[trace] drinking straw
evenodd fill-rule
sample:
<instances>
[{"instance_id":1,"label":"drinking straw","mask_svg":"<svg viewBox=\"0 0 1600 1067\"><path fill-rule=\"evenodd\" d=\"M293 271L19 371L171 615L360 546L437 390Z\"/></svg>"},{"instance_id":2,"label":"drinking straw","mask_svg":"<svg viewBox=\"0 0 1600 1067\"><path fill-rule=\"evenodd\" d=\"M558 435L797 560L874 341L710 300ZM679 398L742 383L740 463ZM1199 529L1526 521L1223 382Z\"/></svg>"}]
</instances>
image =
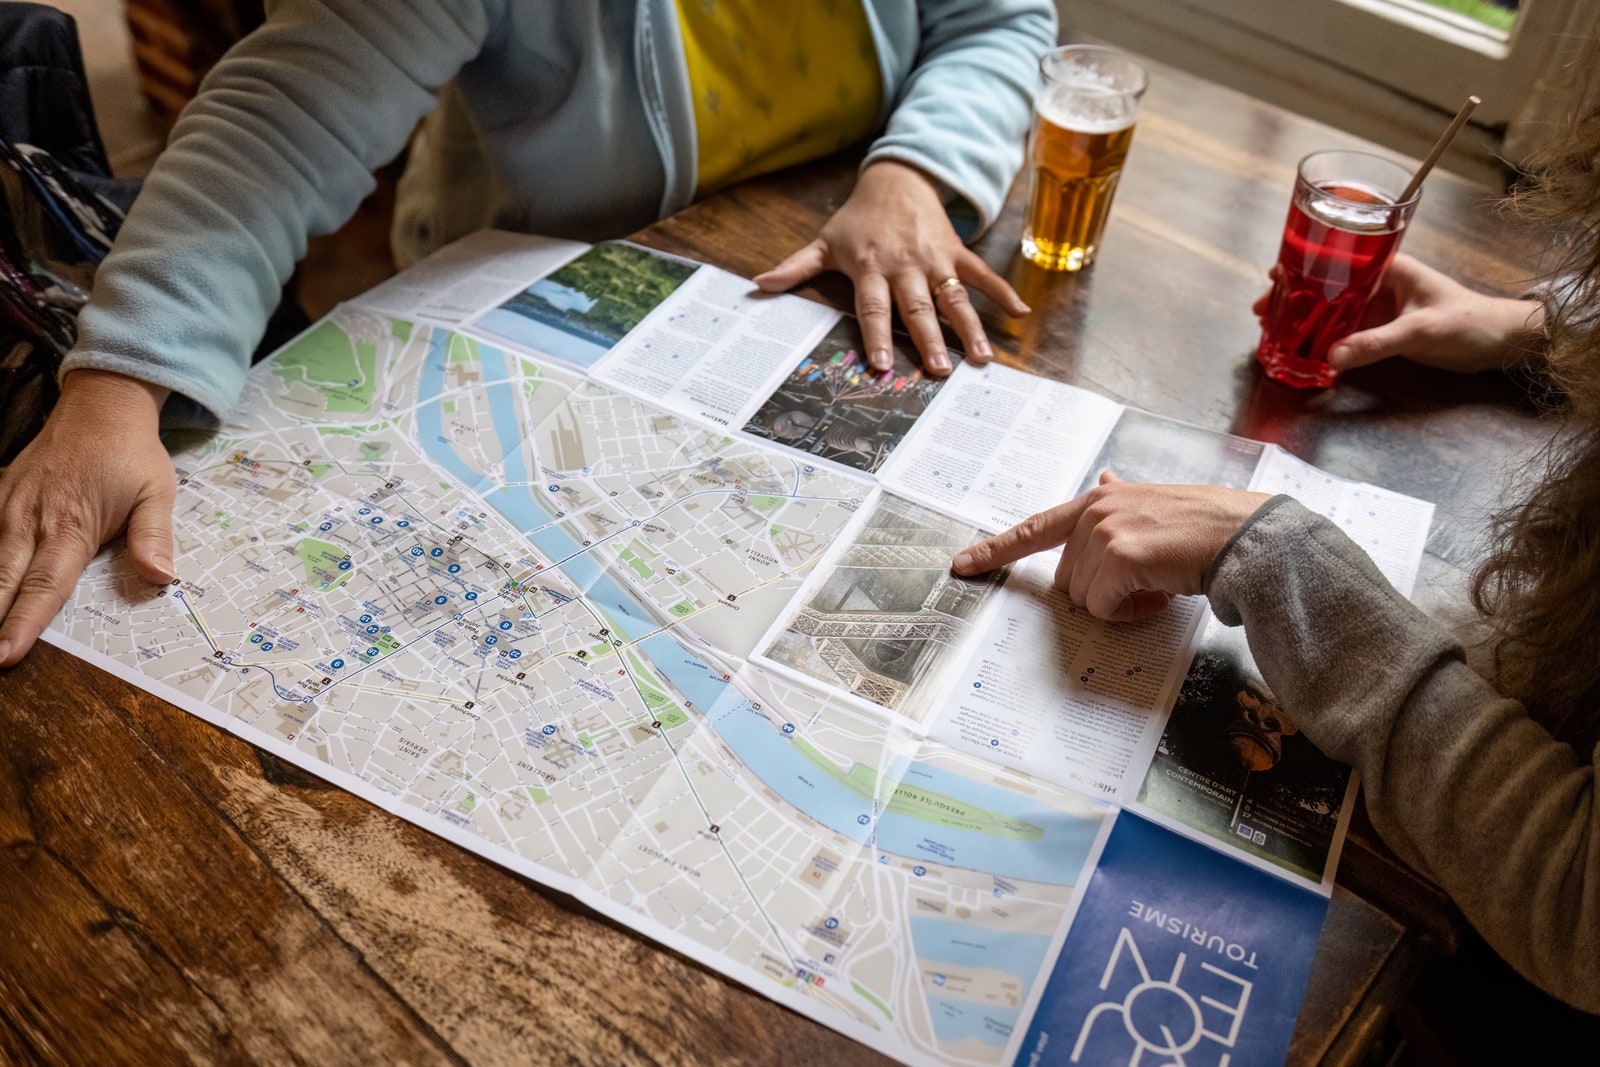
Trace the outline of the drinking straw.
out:
<instances>
[{"instance_id":1,"label":"drinking straw","mask_svg":"<svg viewBox=\"0 0 1600 1067\"><path fill-rule=\"evenodd\" d=\"M1396 201L1399 205L1408 202L1417 191L1425 178L1465 123L1473 110L1481 101L1477 95L1470 95L1444 131Z\"/></svg>"}]
</instances>

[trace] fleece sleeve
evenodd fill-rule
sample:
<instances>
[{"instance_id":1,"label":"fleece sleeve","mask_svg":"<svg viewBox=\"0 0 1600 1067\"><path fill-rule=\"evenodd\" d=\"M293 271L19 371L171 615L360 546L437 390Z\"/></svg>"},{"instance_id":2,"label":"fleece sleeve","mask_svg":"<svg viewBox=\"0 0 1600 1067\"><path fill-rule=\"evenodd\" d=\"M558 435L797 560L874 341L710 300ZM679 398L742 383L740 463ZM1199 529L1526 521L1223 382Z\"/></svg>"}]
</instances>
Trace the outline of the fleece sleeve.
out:
<instances>
[{"instance_id":1,"label":"fleece sleeve","mask_svg":"<svg viewBox=\"0 0 1600 1067\"><path fill-rule=\"evenodd\" d=\"M303 256L308 236L332 232L350 217L373 186L372 171L398 154L418 119L432 108L437 91L483 46L499 0L284 0L269 4L266 23L234 47L206 78L195 100L185 109L96 278L90 303L80 315L78 344L63 362L62 373L85 367L118 372L172 389L196 422L215 420L237 400L252 351L295 263Z\"/></svg>"},{"instance_id":2,"label":"fleece sleeve","mask_svg":"<svg viewBox=\"0 0 1600 1067\"><path fill-rule=\"evenodd\" d=\"M1359 770L1373 824L1396 853L1447 891L1477 930L1518 971L1549 993L1588 1012L1600 1012L1600 825L1594 798L1596 753L1581 753L1556 739L1466 665L1461 645L1390 586L1363 552L1335 526L1281 495L1268 502L1225 548L1208 575L1206 589L1219 620L1244 627L1251 650L1269 686L1308 737L1325 752Z\"/></svg>"},{"instance_id":3,"label":"fleece sleeve","mask_svg":"<svg viewBox=\"0 0 1600 1067\"><path fill-rule=\"evenodd\" d=\"M871 145L864 165L888 158L918 166L975 208L979 219L974 233L980 233L993 222L1022 163L1041 55L1055 44L1057 26L1054 6L1046 0L924 0L918 6L920 46L915 65L902 86L883 134Z\"/></svg>"}]
</instances>

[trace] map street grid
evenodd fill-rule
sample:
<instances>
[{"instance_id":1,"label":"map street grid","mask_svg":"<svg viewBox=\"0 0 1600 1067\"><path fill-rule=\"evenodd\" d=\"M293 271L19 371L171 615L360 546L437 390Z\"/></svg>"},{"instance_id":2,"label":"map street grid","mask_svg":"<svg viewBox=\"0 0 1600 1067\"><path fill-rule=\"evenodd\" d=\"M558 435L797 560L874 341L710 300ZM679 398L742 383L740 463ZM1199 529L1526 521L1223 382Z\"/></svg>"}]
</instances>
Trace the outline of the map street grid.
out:
<instances>
[{"instance_id":1,"label":"map street grid","mask_svg":"<svg viewBox=\"0 0 1600 1067\"><path fill-rule=\"evenodd\" d=\"M175 451L180 487L174 527L180 581L156 590L137 579L118 552L95 561L50 638L208 719L466 847L561 890L829 1025L908 1062L1001 1063L1071 916L1076 888L1109 827L1109 806L927 741L915 724L864 710L745 662L822 556L878 491L870 477L668 413L576 374L446 329L345 305L253 371L233 422Z\"/></svg>"}]
</instances>

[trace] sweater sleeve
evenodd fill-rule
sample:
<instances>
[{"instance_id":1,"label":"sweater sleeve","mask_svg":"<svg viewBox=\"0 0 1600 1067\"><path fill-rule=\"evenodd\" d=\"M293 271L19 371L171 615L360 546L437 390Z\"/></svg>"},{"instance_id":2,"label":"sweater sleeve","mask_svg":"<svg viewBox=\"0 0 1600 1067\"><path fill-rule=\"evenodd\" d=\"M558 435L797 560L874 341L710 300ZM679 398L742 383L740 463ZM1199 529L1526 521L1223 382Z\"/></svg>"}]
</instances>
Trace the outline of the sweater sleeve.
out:
<instances>
[{"instance_id":1,"label":"sweater sleeve","mask_svg":"<svg viewBox=\"0 0 1600 1067\"><path fill-rule=\"evenodd\" d=\"M337 230L374 186L371 170L397 156L418 119L432 107L438 89L481 49L499 0L269 0L267 22L233 48L205 79L198 95L185 109L96 278L90 303L80 315L78 344L63 362L62 373L85 367L115 371L169 388L186 400L195 422L210 422L231 407L239 395L250 357L294 264L303 256L308 236Z\"/></svg>"},{"instance_id":2,"label":"sweater sleeve","mask_svg":"<svg viewBox=\"0 0 1600 1067\"><path fill-rule=\"evenodd\" d=\"M924 0L918 7L921 42L915 67L902 86L883 134L871 146L863 166L886 158L908 163L925 171L975 208L979 219L971 237L987 228L996 218L1022 162L1041 54L1055 44L1057 28L1054 6L1045 0L992 0L983 4L964 0Z\"/></svg>"},{"instance_id":3,"label":"sweater sleeve","mask_svg":"<svg viewBox=\"0 0 1600 1067\"><path fill-rule=\"evenodd\" d=\"M1228 545L1208 573L1206 591L1221 622L1244 626L1249 645L1268 684L1313 743L1359 770L1373 823L1397 854L1448 892L1474 927L1519 972L1551 994L1588 1012L1600 1012L1600 823L1594 803L1595 752L1579 754L1553 737L1466 665L1461 645L1389 585L1364 553L1337 528L1285 496L1267 502Z\"/></svg>"}]
</instances>

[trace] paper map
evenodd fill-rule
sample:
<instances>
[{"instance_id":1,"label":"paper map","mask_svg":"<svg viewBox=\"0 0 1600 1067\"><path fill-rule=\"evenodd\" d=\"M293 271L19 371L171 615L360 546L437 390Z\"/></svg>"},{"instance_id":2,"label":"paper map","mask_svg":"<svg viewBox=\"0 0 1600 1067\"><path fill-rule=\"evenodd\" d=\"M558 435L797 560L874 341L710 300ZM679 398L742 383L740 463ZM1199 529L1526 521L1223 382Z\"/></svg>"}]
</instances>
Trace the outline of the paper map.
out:
<instances>
[{"instance_id":1,"label":"paper map","mask_svg":"<svg viewBox=\"0 0 1600 1067\"><path fill-rule=\"evenodd\" d=\"M793 297L759 298L731 275L655 254L492 235L487 259L454 247L327 317L251 372L240 405L218 433L171 441L180 482L174 524L178 581L157 589L138 579L118 547L94 561L48 639L193 713L498 863L551 886L777 1000L909 1064L1009 1064L1016 1058L1098 856L1146 766L1169 707L1157 705L1187 665L1192 618L1134 651L1089 632L1055 691L1076 711L1071 736L1101 729L1097 788L1067 788L1093 776L1039 774L1019 745L1049 708L1008 711L1004 693L977 710L951 706L930 717L936 692L1043 667L1006 661L1044 638L1026 633L1048 588L952 578L943 560L989 520L900 501L857 466L735 430L840 330L839 313ZM1089 678L1108 655L1147 659L1153 682L1108 689ZM899 390L932 418L939 402L937 382ZM1083 462L1095 454L1115 417L1095 409ZM1280 1009L1251 1025L1285 1033L1294 1020ZM879 461L898 444L888 435L870 449Z\"/></svg>"}]
</instances>

